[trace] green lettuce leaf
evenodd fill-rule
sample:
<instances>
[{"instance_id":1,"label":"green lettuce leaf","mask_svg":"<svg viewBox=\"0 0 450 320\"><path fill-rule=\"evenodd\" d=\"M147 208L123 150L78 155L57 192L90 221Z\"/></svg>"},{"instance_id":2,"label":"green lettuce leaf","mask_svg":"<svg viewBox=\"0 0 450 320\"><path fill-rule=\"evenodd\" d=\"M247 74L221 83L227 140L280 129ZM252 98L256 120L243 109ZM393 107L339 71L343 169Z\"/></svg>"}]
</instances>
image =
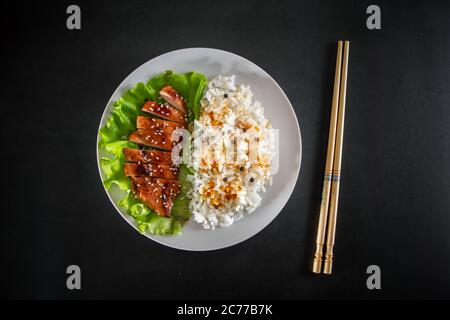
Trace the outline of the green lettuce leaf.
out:
<instances>
[{"instance_id":1,"label":"green lettuce leaf","mask_svg":"<svg viewBox=\"0 0 450 320\"><path fill-rule=\"evenodd\" d=\"M195 119L199 119L201 107L200 105L200 101L202 97L208 82L208 80L205 75L199 73L191 72L186 75L189 80L190 85L189 88L187 96L186 94L187 100L188 108L193 112Z\"/></svg>"},{"instance_id":2,"label":"green lettuce leaf","mask_svg":"<svg viewBox=\"0 0 450 320\"><path fill-rule=\"evenodd\" d=\"M181 234L182 226L185 221L180 220L178 217L173 216L169 218L167 217L161 217L151 210L144 204L134 197L131 192L128 192L126 196L119 201L119 206L125 209L135 220L138 230L142 233L148 232L157 235L177 235Z\"/></svg>"},{"instance_id":3,"label":"green lettuce leaf","mask_svg":"<svg viewBox=\"0 0 450 320\"><path fill-rule=\"evenodd\" d=\"M178 179L180 183L181 187L180 193L174 202L171 212L171 216L177 218L182 221L188 221L191 215L189 208L190 199L189 194L190 189L191 191L192 185L188 180L188 176L193 174L192 170L186 164L181 164L179 170L179 177Z\"/></svg>"},{"instance_id":4,"label":"green lettuce leaf","mask_svg":"<svg viewBox=\"0 0 450 320\"><path fill-rule=\"evenodd\" d=\"M133 88L124 93L114 104L113 110L105 125L99 131L99 148L107 153L109 157L101 157L100 165L105 177L103 182L107 190L114 185L126 192L126 196L119 201L119 206L123 208L135 219L137 227L141 233L148 232L152 234L163 235L175 235L180 234L184 223L190 218L189 204L190 200L188 194L191 187L186 177L193 172L185 165L181 164L179 179L181 186L181 193L175 200L171 213L171 217L161 217L132 195L130 188L130 179L124 175L123 168L124 161L123 148L139 148L136 144L129 142L128 137L136 128L136 117L142 113L141 109L146 100L160 101L159 92L164 85L170 85L186 99L189 112L188 120L198 119L200 112L200 100L207 85L207 78L202 74L192 72L180 74L167 71L150 79L146 84L139 83Z\"/></svg>"},{"instance_id":5,"label":"green lettuce leaf","mask_svg":"<svg viewBox=\"0 0 450 320\"><path fill-rule=\"evenodd\" d=\"M124 157L123 152L123 148L132 148L136 149L139 147L134 143L127 141L119 140L112 142L106 143L103 147L107 153L114 157L102 157L100 161L100 165L102 170L105 174L107 178L103 182L106 189L109 189L112 185L116 185L122 190L126 191L130 189L130 182L128 177L126 177L123 171Z\"/></svg>"}]
</instances>

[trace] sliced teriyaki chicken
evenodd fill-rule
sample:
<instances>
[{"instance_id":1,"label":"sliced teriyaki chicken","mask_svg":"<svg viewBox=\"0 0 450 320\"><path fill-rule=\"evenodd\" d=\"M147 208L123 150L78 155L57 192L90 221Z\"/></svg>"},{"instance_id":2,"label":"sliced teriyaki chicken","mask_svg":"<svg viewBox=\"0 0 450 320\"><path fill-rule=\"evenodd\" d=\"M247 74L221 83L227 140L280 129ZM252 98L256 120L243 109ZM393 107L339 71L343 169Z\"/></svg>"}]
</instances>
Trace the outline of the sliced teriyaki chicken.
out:
<instances>
[{"instance_id":1,"label":"sliced teriyaki chicken","mask_svg":"<svg viewBox=\"0 0 450 320\"><path fill-rule=\"evenodd\" d=\"M157 178L145 177L132 177L132 191L151 209L155 211L158 215L165 216L169 216L175 199L180 191L180 185L178 181Z\"/></svg>"},{"instance_id":2,"label":"sliced teriyaki chicken","mask_svg":"<svg viewBox=\"0 0 450 320\"><path fill-rule=\"evenodd\" d=\"M141 150L127 148L123 150L125 157L124 171L125 175L131 177L133 193L144 203L158 214L162 216L170 216L173 202L180 191L180 183L176 180L178 175L178 167L173 164L171 151L176 144L182 141L182 130L176 135L175 130L186 128L186 104L183 98L170 86L166 86L160 92L161 97L172 105L163 105L150 101L144 104L141 110L159 118L138 116L136 120L137 130L129 136L129 141L143 145L167 151Z\"/></svg>"},{"instance_id":3,"label":"sliced teriyaki chicken","mask_svg":"<svg viewBox=\"0 0 450 320\"><path fill-rule=\"evenodd\" d=\"M178 123L161 119L142 116L138 116L136 120L136 125L138 129L143 129L162 130L167 128L171 129L184 128L186 127L185 124Z\"/></svg>"},{"instance_id":4,"label":"sliced teriyaki chicken","mask_svg":"<svg viewBox=\"0 0 450 320\"><path fill-rule=\"evenodd\" d=\"M138 129L136 132L132 133L129 137L129 141L133 142L137 144L156 148L170 151L175 146L176 142L172 141L171 137L172 133L168 134L159 135L155 131L151 130Z\"/></svg>"},{"instance_id":5,"label":"sliced teriyaki chicken","mask_svg":"<svg viewBox=\"0 0 450 320\"><path fill-rule=\"evenodd\" d=\"M154 181L163 189L164 193L167 197L173 197L174 200L181 190L181 185L178 180L173 180L161 178L154 178Z\"/></svg>"},{"instance_id":6,"label":"sliced teriyaki chicken","mask_svg":"<svg viewBox=\"0 0 450 320\"><path fill-rule=\"evenodd\" d=\"M161 178L170 179L177 179L178 172L178 168L174 166L169 165L157 164L159 165L149 163L145 164L133 163L124 163L124 172L126 176L145 176Z\"/></svg>"},{"instance_id":7,"label":"sliced teriyaki chicken","mask_svg":"<svg viewBox=\"0 0 450 320\"><path fill-rule=\"evenodd\" d=\"M175 130L182 128L182 125L172 122L160 119L143 117L139 116L137 119L137 124L138 130L130 135L129 138L130 141L138 144L157 148L170 151L177 143L179 141L181 142L181 134L179 135L180 139L174 141L172 136Z\"/></svg>"},{"instance_id":8,"label":"sliced teriyaki chicken","mask_svg":"<svg viewBox=\"0 0 450 320\"><path fill-rule=\"evenodd\" d=\"M180 191L180 184L178 180L167 179L163 178L159 178L144 176L145 177L139 176L131 177L132 185L132 191L136 191L136 188L143 187L147 187L151 185L156 185L162 188L167 191L167 195L177 196Z\"/></svg>"},{"instance_id":9,"label":"sliced teriyaki chicken","mask_svg":"<svg viewBox=\"0 0 450 320\"><path fill-rule=\"evenodd\" d=\"M162 98L171 105L181 111L185 113L187 112L186 103L183 97L179 95L177 91L172 87L169 85L164 86L159 93Z\"/></svg>"},{"instance_id":10,"label":"sliced teriyaki chicken","mask_svg":"<svg viewBox=\"0 0 450 320\"><path fill-rule=\"evenodd\" d=\"M180 123L184 125L186 124L186 114L183 112L167 104L161 104L151 101L147 101L142 108L142 111L161 118L172 121Z\"/></svg>"},{"instance_id":11,"label":"sliced teriyaki chicken","mask_svg":"<svg viewBox=\"0 0 450 320\"><path fill-rule=\"evenodd\" d=\"M178 123L173 122L161 119L138 116L137 119L137 126L138 130L130 135L129 138L130 141L141 145L144 145L170 151L177 142L172 139L172 135L175 130L184 128L184 126Z\"/></svg>"},{"instance_id":12,"label":"sliced teriyaki chicken","mask_svg":"<svg viewBox=\"0 0 450 320\"><path fill-rule=\"evenodd\" d=\"M157 164L165 164L172 165L171 152L162 151L156 150L142 150L136 149L124 148L123 150L125 157L126 162L148 163Z\"/></svg>"}]
</instances>

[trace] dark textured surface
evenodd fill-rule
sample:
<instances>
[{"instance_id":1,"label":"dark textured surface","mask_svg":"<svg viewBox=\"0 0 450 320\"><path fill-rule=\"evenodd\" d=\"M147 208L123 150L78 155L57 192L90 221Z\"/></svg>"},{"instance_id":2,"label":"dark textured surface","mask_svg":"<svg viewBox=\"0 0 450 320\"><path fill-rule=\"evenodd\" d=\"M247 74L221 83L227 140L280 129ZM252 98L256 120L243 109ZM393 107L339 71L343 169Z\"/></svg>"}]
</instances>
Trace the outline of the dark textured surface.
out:
<instances>
[{"instance_id":1,"label":"dark textured surface","mask_svg":"<svg viewBox=\"0 0 450 320\"><path fill-rule=\"evenodd\" d=\"M140 1L76 2L82 9L82 31L68 31L65 27L67 0L53 5L36 4L13 7L10 2L1 4L3 46L2 151L4 183L1 231L1 294L9 298L450 298L450 132L450 5L446 1L401 2L376 1L382 11L382 31L369 31L365 26L366 8L373 1L278 1L266 4L259 1ZM100 183L95 156L96 129L106 102L118 84L135 68L150 59L165 52L186 47L213 47L233 52L253 61L275 78L291 100L300 123L303 140L303 160L299 179L293 195L281 214L263 231L251 239L233 247L213 252L193 253L166 248L134 232L115 211ZM335 256L335 273L330 277L313 276L309 270L314 240L326 148L335 52L335 40L346 37L351 43L343 167ZM65 268L72 263L82 267L82 291L67 291ZM366 266L378 264L382 270L382 291L369 291L366 287Z\"/></svg>"}]
</instances>

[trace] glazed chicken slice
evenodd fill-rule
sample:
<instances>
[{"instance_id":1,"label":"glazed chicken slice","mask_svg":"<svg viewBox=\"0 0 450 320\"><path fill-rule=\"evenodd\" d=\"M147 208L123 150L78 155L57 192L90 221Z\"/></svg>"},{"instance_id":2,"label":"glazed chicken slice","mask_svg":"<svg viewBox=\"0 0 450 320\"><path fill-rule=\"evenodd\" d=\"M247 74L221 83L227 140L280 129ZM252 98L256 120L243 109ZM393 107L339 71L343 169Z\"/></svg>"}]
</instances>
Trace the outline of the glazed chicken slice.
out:
<instances>
[{"instance_id":1,"label":"glazed chicken slice","mask_svg":"<svg viewBox=\"0 0 450 320\"><path fill-rule=\"evenodd\" d=\"M137 119L137 126L138 130L130 135L129 138L130 141L138 144L152 147L165 150L172 150L173 146L179 141L174 141L172 137L173 133L178 129L182 129L183 125L173 122L161 119L138 116ZM179 140L181 142L181 135Z\"/></svg>"},{"instance_id":2,"label":"glazed chicken slice","mask_svg":"<svg viewBox=\"0 0 450 320\"><path fill-rule=\"evenodd\" d=\"M160 149L170 151L176 145L177 141L173 141L172 136L173 130L165 130L160 132L152 129L139 129L128 137L130 141L140 145L143 145Z\"/></svg>"},{"instance_id":3,"label":"glazed chicken slice","mask_svg":"<svg viewBox=\"0 0 450 320\"><path fill-rule=\"evenodd\" d=\"M186 103L183 97L179 95L177 91L172 87L169 85L164 86L159 93L162 98L171 105L181 111L185 113L187 112Z\"/></svg>"},{"instance_id":4,"label":"glazed chicken slice","mask_svg":"<svg viewBox=\"0 0 450 320\"><path fill-rule=\"evenodd\" d=\"M147 101L142 108L142 111L161 118L172 121L180 123L184 125L186 124L186 114L183 112L167 104L161 104L151 101Z\"/></svg>"},{"instance_id":5,"label":"glazed chicken slice","mask_svg":"<svg viewBox=\"0 0 450 320\"><path fill-rule=\"evenodd\" d=\"M162 178L169 179L177 179L178 172L178 168L170 165L155 165L150 163L146 164L132 163L124 163L124 172L126 176L145 176Z\"/></svg>"},{"instance_id":6,"label":"glazed chicken slice","mask_svg":"<svg viewBox=\"0 0 450 320\"><path fill-rule=\"evenodd\" d=\"M161 178L154 178L154 181L163 189L164 193L167 197L173 197L173 200L180 193L181 187L180 182L179 184L178 180L173 180Z\"/></svg>"},{"instance_id":7,"label":"glazed chicken slice","mask_svg":"<svg viewBox=\"0 0 450 320\"><path fill-rule=\"evenodd\" d=\"M136 149L124 148L123 150L125 157L126 162L148 163L157 164L165 164L172 165L171 152L168 152L156 150L142 150Z\"/></svg>"},{"instance_id":8,"label":"glazed chicken slice","mask_svg":"<svg viewBox=\"0 0 450 320\"><path fill-rule=\"evenodd\" d=\"M165 191L166 191L166 195L177 196L180 192L180 184L178 180L167 179L163 178L158 178L146 176L131 176L132 186L132 190L133 192L137 191L137 188L144 187L148 187L155 184L160 187Z\"/></svg>"},{"instance_id":9,"label":"glazed chicken slice","mask_svg":"<svg viewBox=\"0 0 450 320\"><path fill-rule=\"evenodd\" d=\"M167 128L167 130L181 129L186 127L185 124L178 123L161 119L142 116L138 116L136 120L136 125L138 129L146 129L159 130L163 130Z\"/></svg>"},{"instance_id":10,"label":"glazed chicken slice","mask_svg":"<svg viewBox=\"0 0 450 320\"><path fill-rule=\"evenodd\" d=\"M145 177L132 177L132 190L142 202L143 202L151 209L155 211L158 215L165 216L169 216L175 199L180 191L180 185L178 181L157 178Z\"/></svg>"}]
</instances>

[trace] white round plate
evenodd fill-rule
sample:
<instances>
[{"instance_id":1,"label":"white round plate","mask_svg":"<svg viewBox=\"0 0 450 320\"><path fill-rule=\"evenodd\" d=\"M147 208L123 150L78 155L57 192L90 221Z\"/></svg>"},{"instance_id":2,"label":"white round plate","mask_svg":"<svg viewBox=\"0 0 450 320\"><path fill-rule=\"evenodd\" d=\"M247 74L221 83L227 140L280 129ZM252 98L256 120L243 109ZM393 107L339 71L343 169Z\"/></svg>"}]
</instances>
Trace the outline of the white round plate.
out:
<instances>
[{"instance_id":1,"label":"white round plate","mask_svg":"<svg viewBox=\"0 0 450 320\"><path fill-rule=\"evenodd\" d=\"M167 70L171 70L178 73L193 71L203 73L209 78L219 75L236 75L236 82L249 85L254 94L254 99L260 101L265 110L265 115L275 129L279 129L279 169L273 178L273 183L262 196L262 203L257 209L229 227L212 230L205 230L198 224L192 221L187 222L180 236L158 236L146 234L148 238L170 247L187 250L196 251L214 250L231 246L250 238L267 226L278 214L285 205L290 197L296 183L300 168L302 150L300 128L294 110L286 95L274 80L263 70L255 64L237 55L221 50L206 48L190 48L173 51L159 56L145 63L132 72L117 88L108 102L100 122L100 128L105 123L112 110L114 102L127 90L131 88L138 82L146 82L152 77ZM114 206L126 221L136 228L132 217L127 214L116 204L125 194L114 186L107 193ZM97 159L98 165L101 156L97 147ZM103 174L99 166L100 174L103 180Z\"/></svg>"}]
</instances>

